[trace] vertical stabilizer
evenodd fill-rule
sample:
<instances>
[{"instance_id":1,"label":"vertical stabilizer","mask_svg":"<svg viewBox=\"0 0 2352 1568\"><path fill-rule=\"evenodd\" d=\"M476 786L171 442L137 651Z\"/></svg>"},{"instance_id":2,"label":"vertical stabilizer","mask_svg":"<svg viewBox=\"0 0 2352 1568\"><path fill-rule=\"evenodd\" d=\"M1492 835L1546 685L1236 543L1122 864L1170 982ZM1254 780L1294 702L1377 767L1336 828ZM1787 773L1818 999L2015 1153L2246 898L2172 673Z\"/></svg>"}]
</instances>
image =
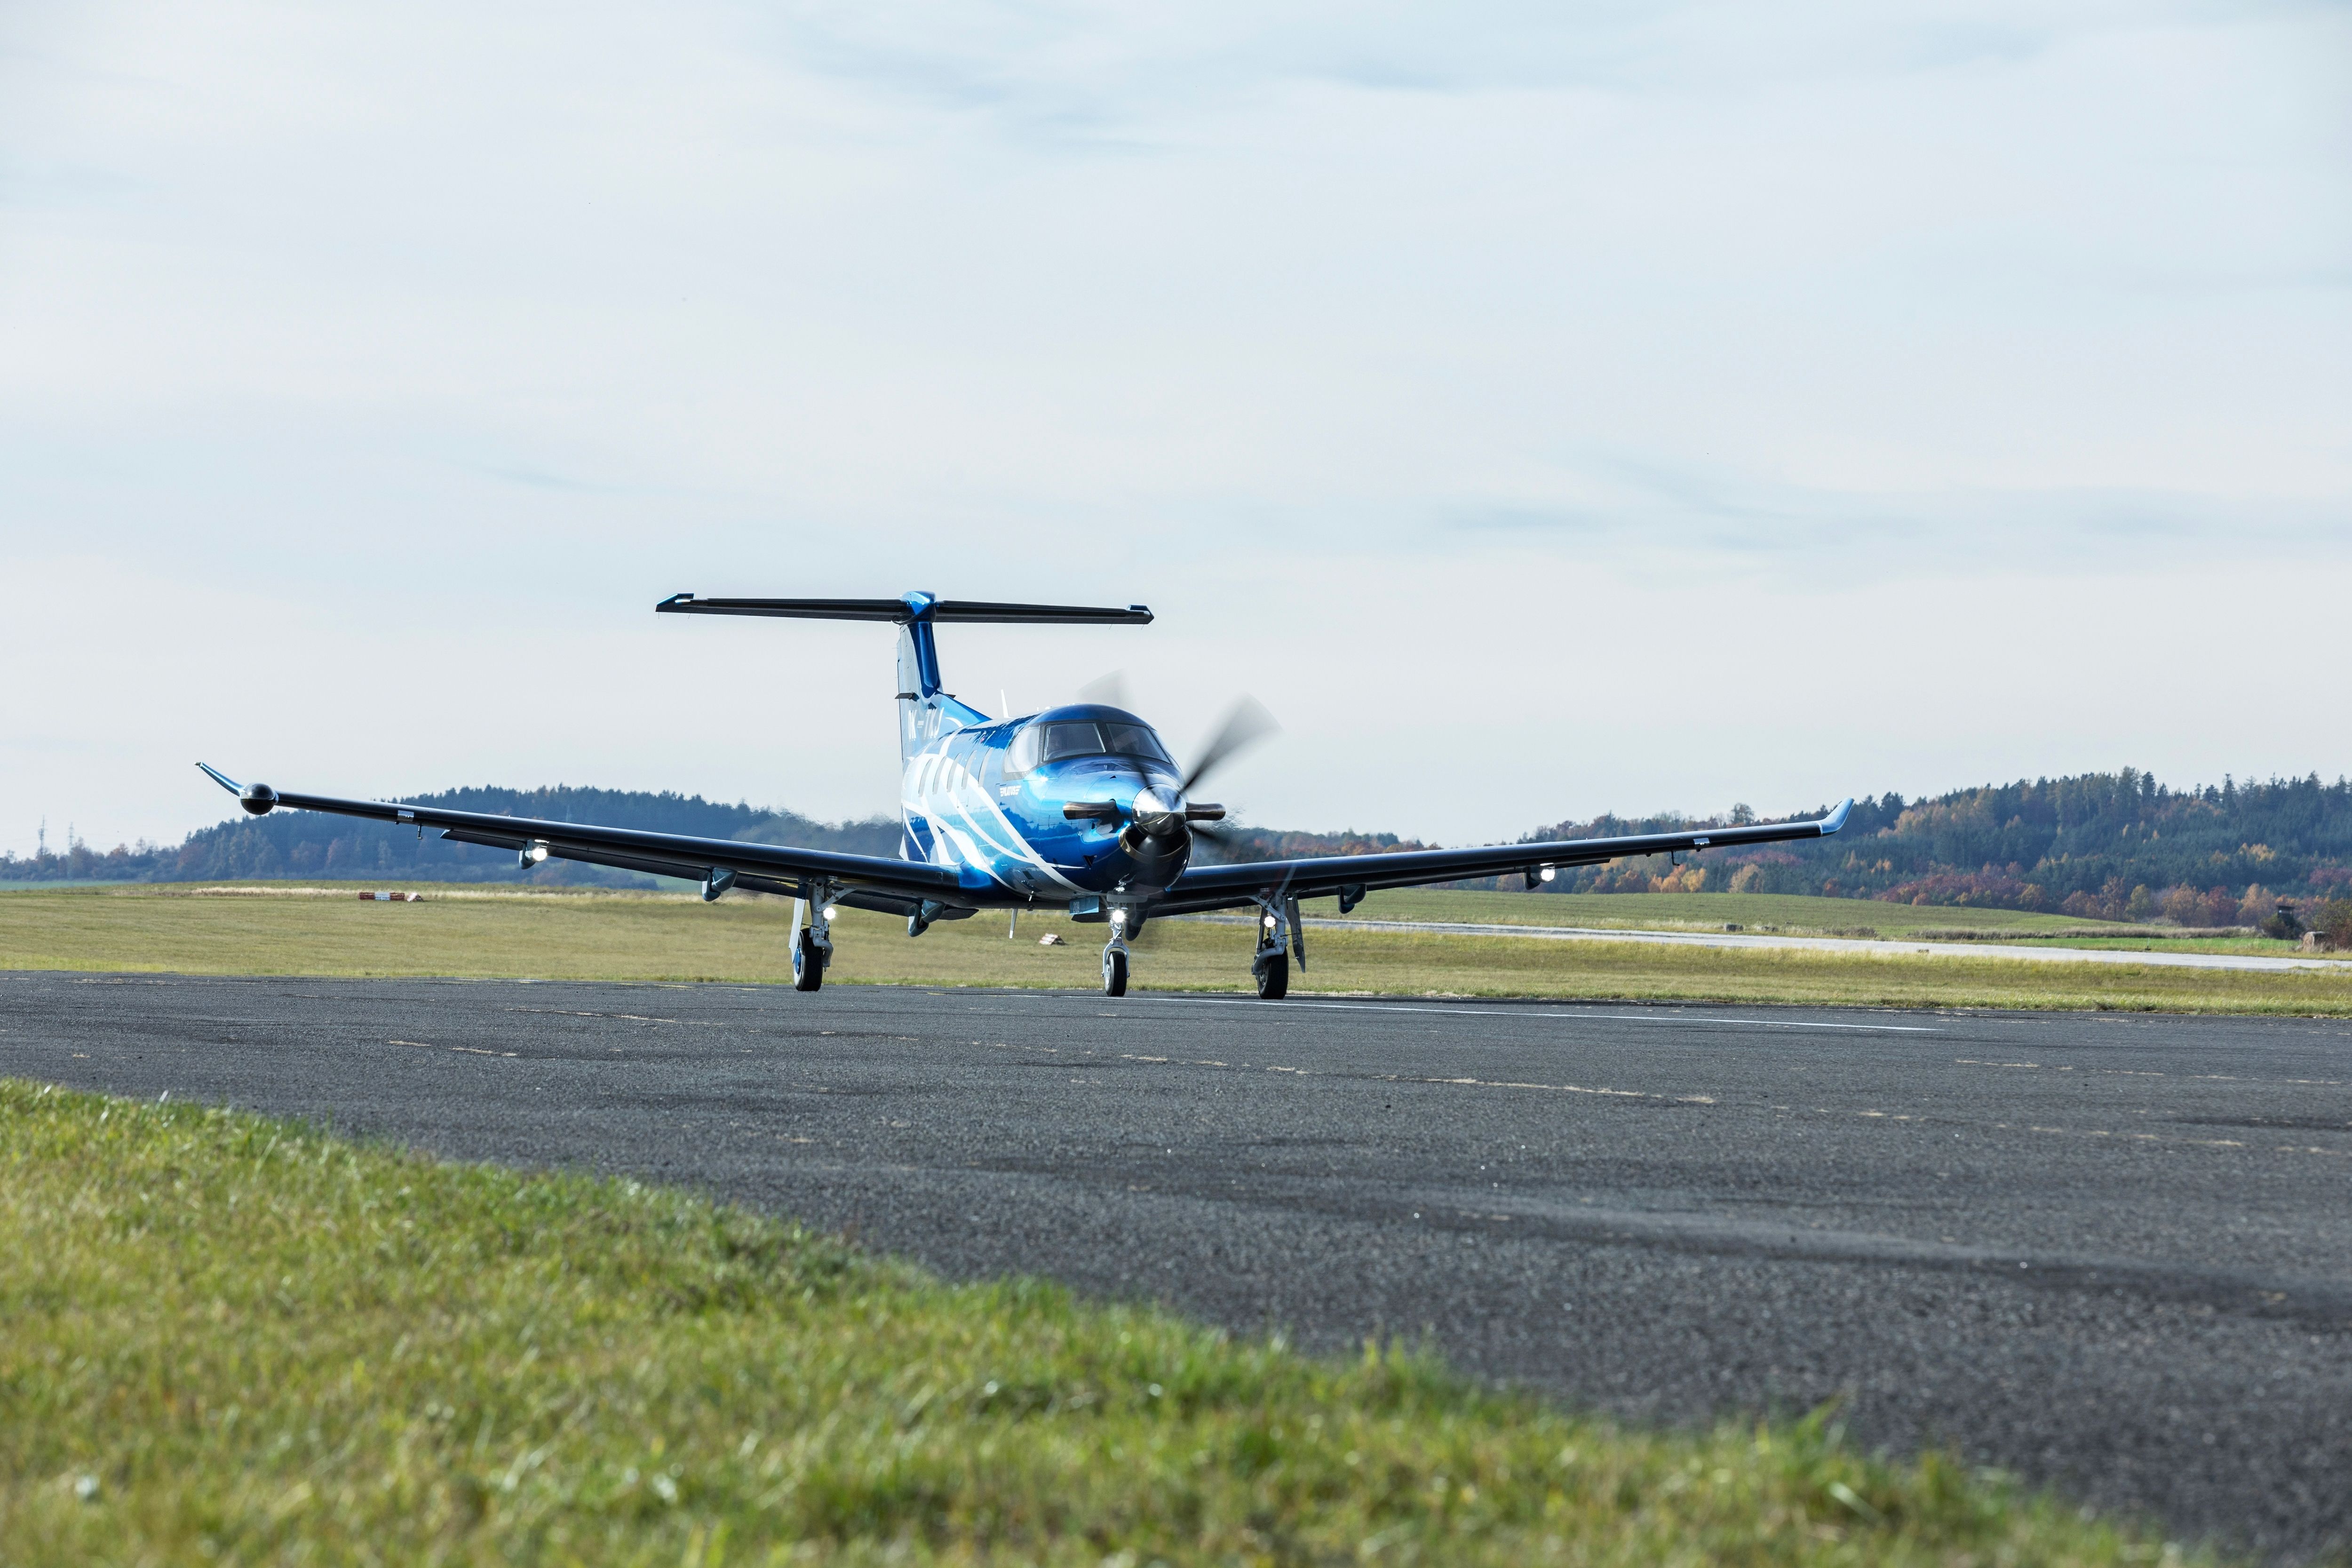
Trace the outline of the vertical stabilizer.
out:
<instances>
[{"instance_id":1,"label":"vertical stabilizer","mask_svg":"<svg viewBox=\"0 0 2352 1568\"><path fill-rule=\"evenodd\" d=\"M965 704L942 689L932 612L937 601L934 595L912 591L902 597L908 613L899 628L896 668L902 764L940 735L974 724L988 722L989 716Z\"/></svg>"}]
</instances>

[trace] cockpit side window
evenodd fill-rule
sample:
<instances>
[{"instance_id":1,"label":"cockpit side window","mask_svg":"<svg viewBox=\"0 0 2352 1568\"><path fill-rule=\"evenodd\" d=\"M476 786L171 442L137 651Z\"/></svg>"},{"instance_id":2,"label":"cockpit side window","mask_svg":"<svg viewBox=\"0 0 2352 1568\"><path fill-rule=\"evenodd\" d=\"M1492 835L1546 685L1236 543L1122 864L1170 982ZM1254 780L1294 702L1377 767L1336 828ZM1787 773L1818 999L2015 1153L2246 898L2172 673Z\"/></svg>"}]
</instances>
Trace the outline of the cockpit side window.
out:
<instances>
[{"instance_id":1,"label":"cockpit side window","mask_svg":"<svg viewBox=\"0 0 2352 1568\"><path fill-rule=\"evenodd\" d=\"M1081 721L1061 721L1044 726L1045 737L1042 760L1049 762L1071 757L1102 754L1106 749L1097 726L1093 723Z\"/></svg>"},{"instance_id":2,"label":"cockpit side window","mask_svg":"<svg viewBox=\"0 0 2352 1568\"><path fill-rule=\"evenodd\" d=\"M1016 779L1024 776L1039 763L1044 736L1042 727L1032 725L1023 729L1016 733L1006 753L1002 772L1005 779Z\"/></svg>"},{"instance_id":3,"label":"cockpit side window","mask_svg":"<svg viewBox=\"0 0 2352 1568\"><path fill-rule=\"evenodd\" d=\"M1114 753L1135 756L1167 763L1171 762L1155 733L1146 725L1124 722L1106 722L1101 725L1107 750Z\"/></svg>"}]
</instances>

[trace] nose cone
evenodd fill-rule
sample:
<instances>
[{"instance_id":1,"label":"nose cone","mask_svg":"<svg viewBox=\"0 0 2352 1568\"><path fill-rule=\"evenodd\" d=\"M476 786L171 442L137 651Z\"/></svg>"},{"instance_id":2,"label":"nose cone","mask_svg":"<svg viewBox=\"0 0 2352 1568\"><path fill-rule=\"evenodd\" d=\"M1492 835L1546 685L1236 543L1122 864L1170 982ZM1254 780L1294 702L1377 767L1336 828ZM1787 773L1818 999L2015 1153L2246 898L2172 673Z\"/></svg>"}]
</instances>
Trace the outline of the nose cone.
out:
<instances>
[{"instance_id":1,"label":"nose cone","mask_svg":"<svg viewBox=\"0 0 2352 1568\"><path fill-rule=\"evenodd\" d=\"M1172 838L1183 835L1185 820L1185 804L1181 792L1171 787L1154 784L1139 791L1132 805L1133 821L1146 834L1156 838Z\"/></svg>"}]
</instances>

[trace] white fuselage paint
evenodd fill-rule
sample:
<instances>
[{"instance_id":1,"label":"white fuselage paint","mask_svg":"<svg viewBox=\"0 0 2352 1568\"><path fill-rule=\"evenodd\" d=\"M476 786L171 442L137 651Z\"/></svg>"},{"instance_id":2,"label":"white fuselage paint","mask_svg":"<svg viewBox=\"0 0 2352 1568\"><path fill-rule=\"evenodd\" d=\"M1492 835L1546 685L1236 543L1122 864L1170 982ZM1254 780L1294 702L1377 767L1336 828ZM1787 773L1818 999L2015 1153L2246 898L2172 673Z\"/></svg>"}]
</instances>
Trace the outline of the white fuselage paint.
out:
<instances>
[{"instance_id":1,"label":"white fuselage paint","mask_svg":"<svg viewBox=\"0 0 2352 1568\"><path fill-rule=\"evenodd\" d=\"M1030 843L978 777L942 750L927 748L909 758L902 776L901 806L908 820L921 819L929 827L929 857L931 863L950 868L971 867L1019 891L1078 893L1086 890L1045 859Z\"/></svg>"}]
</instances>

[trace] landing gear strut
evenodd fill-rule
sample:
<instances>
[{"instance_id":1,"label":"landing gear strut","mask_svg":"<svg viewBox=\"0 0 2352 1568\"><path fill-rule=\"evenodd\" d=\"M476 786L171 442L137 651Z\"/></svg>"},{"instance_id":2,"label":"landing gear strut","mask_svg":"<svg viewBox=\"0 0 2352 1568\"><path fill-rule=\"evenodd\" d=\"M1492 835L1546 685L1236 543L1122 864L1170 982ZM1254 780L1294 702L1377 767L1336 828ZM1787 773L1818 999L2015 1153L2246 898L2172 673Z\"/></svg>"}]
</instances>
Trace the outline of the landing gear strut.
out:
<instances>
[{"instance_id":1,"label":"landing gear strut","mask_svg":"<svg viewBox=\"0 0 2352 1568\"><path fill-rule=\"evenodd\" d=\"M831 887L821 883L810 889L817 895L813 906L811 900L796 899L793 904L792 961L794 988L804 993L821 989L824 973L834 951L829 930Z\"/></svg>"}]
</instances>

